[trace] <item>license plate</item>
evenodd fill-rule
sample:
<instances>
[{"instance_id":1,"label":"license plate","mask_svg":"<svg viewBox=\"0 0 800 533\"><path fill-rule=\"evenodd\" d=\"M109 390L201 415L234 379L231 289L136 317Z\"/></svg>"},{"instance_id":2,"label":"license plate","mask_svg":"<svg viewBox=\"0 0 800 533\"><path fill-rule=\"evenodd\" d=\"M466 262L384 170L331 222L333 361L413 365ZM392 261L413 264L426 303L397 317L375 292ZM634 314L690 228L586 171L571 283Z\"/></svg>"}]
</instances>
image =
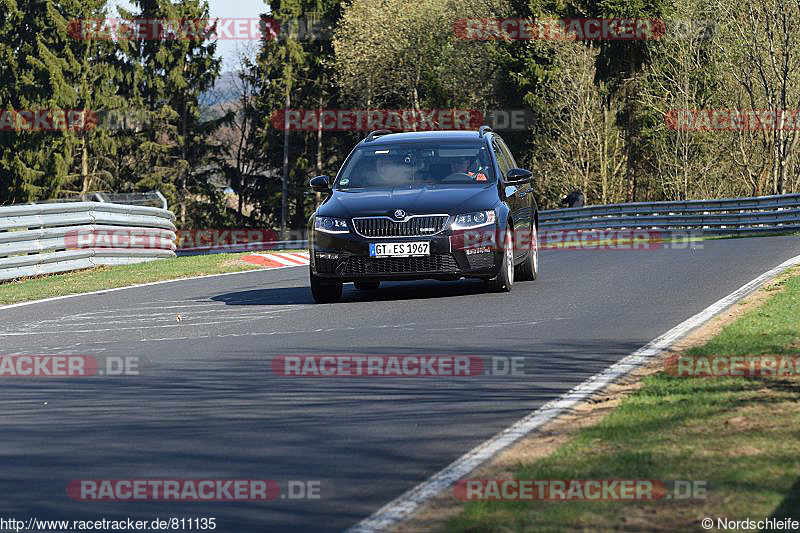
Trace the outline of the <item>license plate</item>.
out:
<instances>
[{"instance_id":1,"label":"license plate","mask_svg":"<svg viewBox=\"0 0 800 533\"><path fill-rule=\"evenodd\" d=\"M370 257L398 257L421 256L426 256L430 255L430 242L404 242L400 243L370 243Z\"/></svg>"}]
</instances>

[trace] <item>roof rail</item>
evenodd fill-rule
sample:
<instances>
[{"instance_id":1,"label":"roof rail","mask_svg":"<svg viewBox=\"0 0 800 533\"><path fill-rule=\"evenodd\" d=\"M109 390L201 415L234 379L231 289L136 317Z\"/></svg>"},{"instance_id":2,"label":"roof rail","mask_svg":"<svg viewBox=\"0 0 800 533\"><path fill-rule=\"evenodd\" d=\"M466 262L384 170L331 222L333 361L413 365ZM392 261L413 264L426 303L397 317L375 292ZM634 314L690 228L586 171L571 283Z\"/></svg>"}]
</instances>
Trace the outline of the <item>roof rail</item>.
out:
<instances>
[{"instance_id":1,"label":"roof rail","mask_svg":"<svg viewBox=\"0 0 800 533\"><path fill-rule=\"evenodd\" d=\"M369 142L375 139L376 137L388 134L392 134L393 132L389 130L377 130L370 132L366 138L365 138L364 142Z\"/></svg>"},{"instance_id":2,"label":"roof rail","mask_svg":"<svg viewBox=\"0 0 800 533\"><path fill-rule=\"evenodd\" d=\"M483 137L486 132L492 132L493 130L490 126L486 125L482 126L481 126L479 130L479 137Z\"/></svg>"}]
</instances>

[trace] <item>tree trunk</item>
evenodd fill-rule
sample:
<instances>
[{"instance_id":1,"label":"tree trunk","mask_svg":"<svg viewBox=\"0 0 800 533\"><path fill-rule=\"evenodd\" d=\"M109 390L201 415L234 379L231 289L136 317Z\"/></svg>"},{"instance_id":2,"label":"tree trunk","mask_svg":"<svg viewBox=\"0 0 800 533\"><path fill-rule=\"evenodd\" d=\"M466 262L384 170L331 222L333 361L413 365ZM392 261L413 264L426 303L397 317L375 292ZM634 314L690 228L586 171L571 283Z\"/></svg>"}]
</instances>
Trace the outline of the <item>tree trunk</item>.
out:
<instances>
[{"instance_id":1,"label":"tree trunk","mask_svg":"<svg viewBox=\"0 0 800 533\"><path fill-rule=\"evenodd\" d=\"M187 205L186 205L188 193L187 186L187 175L189 171L188 158L188 145L187 122L187 107L184 99L181 106L182 122L181 126L183 139L182 148L182 158L184 162L184 168L181 174L181 181L180 186L181 190L180 195L180 214L182 227L186 228L186 217Z\"/></svg>"},{"instance_id":2,"label":"tree trunk","mask_svg":"<svg viewBox=\"0 0 800 533\"><path fill-rule=\"evenodd\" d=\"M236 159L236 169L238 180L237 191L238 201L237 210L240 220L243 215L243 207L245 192L245 177L244 179L245 170L243 162L243 150L247 142L248 122L247 114L249 103L245 96L243 104L242 123ZM243 91L248 90L244 87Z\"/></svg>"},{"instance_id":3,"label":"tree trunk","mask_svg":"<svg viewBox=\"0 0 800 533\"><path fill-rule=\"evenodd\" d=\"M324 171L323 168L323 141L322 143L323 136L322 123L321 118L317 122L317 134L316 139L317 143L316 150L316 175L322 175ZM322 92L321 89L318 98L318 111L320 118L322 113L323 99ZM315 194L315 209L321 204L321 193L317 192Z\"/></svg>"},{"instance_id":4,"label":"tree trunk","mask_svg":"<svg viewBox=\"0 0 800 533\"><path fill-rule=\"evenodd\" d=\"M91 187L91 181L88 170L88 149L85 134L81 136L81 166L82 188L81 195L82 197L88 193Z\"/></svg>"},{"instance_id":5,"label":"tree trunk","mask_svg":"<svg viewBox=\"0 0 800 533\"><path fill-rule=\"evenodd\" d=\"M287 79L285 91L284 109L285 109L284 115L285 119L284 125L283 148L283 161L281 191L281 239L286 240L288 212L288 204L287 200L288 190L289 158L289 139L288 112L291 106L290 86Z\"/></svg>"},{"instance_id":6,"label":"tree trunk","mask_svg":"<svg viewBox=\"0 0 800 533\"><path fill-rule=\"evenodd\" d=\"M776 132L778 139L777 146L780 156L777 168L775 194L784 194L784 186L786 174L786 167L789 157L788 135L781 125Z\"/></svg>"},{"instance_id":7,"label":"tree trunk","mask_svg":"<svg viewBox=\"0 0 800 533\"><path fill-rule=\"evenodd\" d=\"M626 174L625 178L626 184L626 202L635 202L637 194L637 174L638 144L639 142L636 124L636 90L637 76L635 70L635 51L631 46L630 59L631 78L625 92L626 120Z\"/></svg>"},{"instance_id":8,"label":"tree trunk","mask_svg":"<svg viewBox=\"0 0 800 533\"><path fill-rule=\"evenodd\" d=\"M420 81L420 71L418 67L417 71L415 84L413 90L413 103L415 112L417 119L412 122L414 126L413 131L417 131L417 125L418 121L421 117L421 112L419 100L419 95L418 88Z\"/></svg>"},{"instance_id":9,"label":"tree trunk","mask_svg":"<svg viewBox=\"0 0 800 533\"><path fill-rule=\"evenodd\" d=\"M297 187L295 190L295 213L293 223L290 228L291 230L298 229L302 229L305 225L305 187Z\"/></svg>"},{"instance_id":10,"label":"tree trunk","mask_svg":"<svg viewBox=\"0 0 800 533\"><path fill-rule=\"evenodd\" d=\"M602 110L603 119L602 128L602 143L600 169L601 177L601 204L608 204L608 116L609 112L607 103L604 102Z\"/></svg>"}]
</instances>

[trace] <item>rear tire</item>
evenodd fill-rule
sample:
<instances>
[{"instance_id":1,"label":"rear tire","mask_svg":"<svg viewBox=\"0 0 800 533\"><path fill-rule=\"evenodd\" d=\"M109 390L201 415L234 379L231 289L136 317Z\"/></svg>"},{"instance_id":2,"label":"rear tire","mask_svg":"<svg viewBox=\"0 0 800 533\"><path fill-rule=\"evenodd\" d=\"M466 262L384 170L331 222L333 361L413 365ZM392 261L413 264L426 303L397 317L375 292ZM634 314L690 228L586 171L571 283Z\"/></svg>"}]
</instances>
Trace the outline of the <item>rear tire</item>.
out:
<instances>
[{"instance_id":1,"label":"rear tire","mask_svg":"<svg viewBox=\"0 0 800 533\"><path fill-rule=\"evenodd\" d=\"M377 290L380 285L380 281L355 281L354 284L355 288L359 290Z\"/></svg>"},{"instance_id":2,"label":"rear tire","mask_svg":"<svg viewBox=\"0 0 800 533\"><path fill-rule=\"evenodd\" d=\"M491 291L498 292L510 292L513 286L514 279L513 246L511 233L512 229L508 229L504 232L503 243L503 253L501 259L501 266L497 276L487 281L488 286Z\"/></svg>"},{"instance_id":3,"label":"rear tire","mask_svg":"<svg viewBox=\"0 0 800 533\"><path fill-rule=\"evenodd\" d=\"M534 224L532 231L532 236L529 250L526 258L523 262L515 268L515 273L514 277L515 281L534 281L538 276L538 237L536 228Z\"/></svg>"},{"instance_id":4,"label":"rear tire","mask_svg":"<svg viewBox=\"0 0 800 533\"><path fill-rule=\"evenodd\" d=\"M310 273L310 282L312 295L316 303L334 303L340 300L343 287L343 282L332 280L327 280Z\"/></svg>"}]
</instances>

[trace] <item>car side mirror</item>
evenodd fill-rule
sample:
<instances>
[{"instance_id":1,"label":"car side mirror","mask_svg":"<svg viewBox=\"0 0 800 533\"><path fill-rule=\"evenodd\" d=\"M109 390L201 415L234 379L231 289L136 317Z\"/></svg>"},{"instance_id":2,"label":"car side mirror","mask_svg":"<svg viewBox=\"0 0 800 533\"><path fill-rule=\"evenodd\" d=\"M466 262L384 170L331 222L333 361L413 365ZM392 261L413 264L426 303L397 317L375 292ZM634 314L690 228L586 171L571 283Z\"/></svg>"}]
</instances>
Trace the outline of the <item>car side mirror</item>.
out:
<instances>
[{"instance_id":1,"label":"car side mirror","mask_svg":"<svg viewBox=\"0 0 800 533\"><path fill-rule=\"evenodd\" d=\"M322 176L317 176L311 179L309 183L310 186L314 191L322 193L327 193L331 191L330 182L329 176L321 175Z\"/></svg>"},{"instance_id":2,"label":"car side mirror","mask_svg":"<svg viewBox=\"0 0 800 533\"><path fill-rule=\"evenodd\" d=\"M532 172L528 170L517 168L512 168L507 172L506 177L506 182L509 184L520 184L529 183L532 179Z\"/></svg>"}]
</instances>

